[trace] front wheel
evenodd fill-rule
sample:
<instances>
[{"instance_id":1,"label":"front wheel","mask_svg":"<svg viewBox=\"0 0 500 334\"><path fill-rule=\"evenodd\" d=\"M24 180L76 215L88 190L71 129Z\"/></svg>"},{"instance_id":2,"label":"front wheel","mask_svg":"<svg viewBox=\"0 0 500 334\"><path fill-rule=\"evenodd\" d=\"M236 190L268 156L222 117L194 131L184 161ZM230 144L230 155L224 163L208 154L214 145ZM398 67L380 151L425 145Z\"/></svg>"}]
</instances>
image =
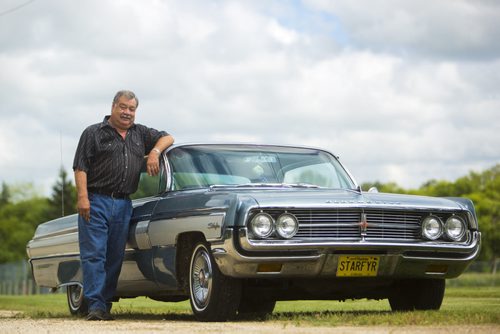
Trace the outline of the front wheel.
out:
<instances>
[{"instance_id":1,"label":"front wheel","mask_svg":"<svg viewBox=\"0 0 500 334\"><path fill-rule=\"evenodd\" d=\"M240 281L223 275L217 267L206 243L201 242L196 244L193 250L190 263L189 281L190 293L190 302L192 310L196 318L201 321L225 321L235 317L241 298L241 285Z\"/></svg>"},{"instance_id":2,"label":"front wheel","mask_svg":"<svg viewBox=\"0 0 500 334\"><path fill-rule=\"evenodd\" d=\"M392 310L395 311L430 310L439 310L443 300L445 289L445 279L415 279L413 280L403 280L395 283L393 290L389 298L389 302Z\"/></svg>"},{"instance_id":3,"label":"front wheel","mask_svg":"<svg viewBox=\"0 0 500 334\"><path fill-rule=\"evenodd\" d=\"M83 288L79 285L76 284L74 285L67 286L67 299L69 310L72 315L83 315L87 314L88 310L87 304L84 299L83 294Z\"/></svg>"}]
</instances>

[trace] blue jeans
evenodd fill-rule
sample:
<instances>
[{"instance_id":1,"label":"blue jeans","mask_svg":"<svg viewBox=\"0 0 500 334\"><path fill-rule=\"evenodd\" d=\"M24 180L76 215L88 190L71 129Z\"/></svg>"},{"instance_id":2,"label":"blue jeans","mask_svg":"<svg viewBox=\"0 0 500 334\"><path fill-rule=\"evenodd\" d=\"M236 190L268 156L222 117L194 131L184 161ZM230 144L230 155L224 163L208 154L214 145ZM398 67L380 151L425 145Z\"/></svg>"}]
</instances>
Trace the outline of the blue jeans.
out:
<instances>
[{"instance_id":1,"label":"blue jeans","mask_svg":"<svg viewBox=\"0 0 500 334\"><path fill-rule=\"evenodd\" d=\"M108 196L89 193L90 207L90 221L86 221L80 216L78 217L80 257L83 274L83 287L84 297L87 302L89 311L98 310L110 311L123 261L132 209L131 201L127 199L115 199Z\"/></svg>"}]
</instances>

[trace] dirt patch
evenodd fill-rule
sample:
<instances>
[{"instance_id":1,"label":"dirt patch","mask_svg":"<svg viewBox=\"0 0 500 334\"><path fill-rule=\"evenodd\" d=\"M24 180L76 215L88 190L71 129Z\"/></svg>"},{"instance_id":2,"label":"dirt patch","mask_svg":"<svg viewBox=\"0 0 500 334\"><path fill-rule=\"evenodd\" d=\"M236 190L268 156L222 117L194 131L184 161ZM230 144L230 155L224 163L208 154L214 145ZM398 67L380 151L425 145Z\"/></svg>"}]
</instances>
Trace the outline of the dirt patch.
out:
<instances>
[{"instance_id":1,"label":"dirt patch","mask_svg":"<svg viewBox=\"0 0 500 334\"><path fill-rule=\"evenodd\" d=\"M2 310L0 310L0 319L3 318L12 318L17 317L22 315L22 312L18 311Z\"/></svg>"},{"instance_id":2,"label":"dirt patch","mask_svg":"<svg viewBox=\"0 0 500 334\"><path fill-rule=\"evenodd\" d=\"M390 326L377 326L373 327L363 326L318 327L314 326L280 322L238 322L216 323L205 323L189 321L118 319L114 321L102 322L91 322L80 319L36 319L20 318L20 313L15 311L0 311L0 333L69 333L76 334L83 333L87 334L102 333L199 333L205 334L210 333L285 333L290 334L305 333L330 333L355 334L368 333L381 334L396 333L419 334L436 333L455 334L500 333L500 326L491 325L471 326L408 326L402 327Z\"/></svg>"}]
</instances>

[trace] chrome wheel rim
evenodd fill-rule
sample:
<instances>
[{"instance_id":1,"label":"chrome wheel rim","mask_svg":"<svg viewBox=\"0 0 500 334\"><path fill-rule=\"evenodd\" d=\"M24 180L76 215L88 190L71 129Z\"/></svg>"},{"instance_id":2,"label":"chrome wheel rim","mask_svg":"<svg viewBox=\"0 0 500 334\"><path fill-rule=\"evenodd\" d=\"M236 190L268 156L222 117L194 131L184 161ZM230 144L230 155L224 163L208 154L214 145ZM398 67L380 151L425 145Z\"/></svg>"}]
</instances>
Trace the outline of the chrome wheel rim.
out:
<instances>
[{"instance_id":1,"label":"chrome wheel rim","mask_svg":"<svg viewBox=\"0 0 500 334\"><path fill-rule=\"evenodd\" d=\"M71 285L73 286L68 286L68 290L69 290L68 294L69 296L70 306L74 311L78 310L82 302L83 296L83 289L78 285Z\"/></svg>"},{"instance_id":2,"label":"chrome wheel rim","mask_svg":"<svg viewBox=\"0 0 500 334\"><path fill-rule=\"evenodd\" d=\"M196 252L192 260L191 269L191 293L194 306L198 310L202 310L206 308L210 299L212 288L212 281L213 275L212 268L212 264L208 253L204 247L200 247Z\"/></svg>"}]
</instances>

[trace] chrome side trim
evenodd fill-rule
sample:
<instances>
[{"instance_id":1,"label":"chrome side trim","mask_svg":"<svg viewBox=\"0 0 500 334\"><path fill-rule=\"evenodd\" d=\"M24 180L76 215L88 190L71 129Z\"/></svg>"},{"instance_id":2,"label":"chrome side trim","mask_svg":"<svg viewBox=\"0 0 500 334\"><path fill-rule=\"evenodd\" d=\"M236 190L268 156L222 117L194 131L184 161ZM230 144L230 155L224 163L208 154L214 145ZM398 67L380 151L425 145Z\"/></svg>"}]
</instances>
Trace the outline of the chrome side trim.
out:
<instances>
[{"instance_id":1,"label":"chrome side trim","mask_svg":"<svg viewBox=\"0 0 500 334\"><path fill-rule=\"evenodd\" d=\"M151 244L150 239L148 233L148 229L150 221L141 221L137 223L135 230L135 240L137 244L138 249L149 249L151 248Z\"/></svg>"},{"instance_id":2,"label":"chrome side trim","mask_svg":"<svg viewBox=\"0 0 500 334\"><path fill-rule=\"evenodd\" d=\"M64 235L63 234L50 236L39 239L35 239L30 241L27 246L27 252L30 258L34 259L48 256L53 257L66 256L70 255L79 254L78 233L76 232L72 232Z\"/></svg>"},{"instance_id":3,"label":"chrome side trim","mask_svg":"<svg viewBox=\"0 0 500 334\"><path fill-rule=\"evenodd\" d=\"M37 285L45 287L53 288L57 288L63 284L68 282L61 282L59 272L60 265L64 262L79 261L79 254L74 254L70 255L53 256L41 258L33 258L29 260L32 267L33 277ZM69 283L73 284L77 282L72 278Z\"/></svg>"},{"instance_id":4,"label":"chrome side trim","mask_svg":"<svg viewBox=\"0 0 500 334\"><path fill-rule=\"evenodd\" d=\"M225 213L214 213L214 214L168 219L164 220L152 221L148 223L147 232L150 242L149 247L143 249L148 249L157 246L167 246L176 244L176 240L178 235L185 232L199 232L203 233L207 241L214 241L219 240L222 236L222 228L225 217Z\"/></svg>"},{"instance_id":5,"label":"chrome side trim","mask_svg":"<svg viewBox=\"0 0 500 334\"><path fill-rule=\"evenodd\" d=\"M76 226L74 227L72 227L59 230L52 232L47 233L40 236L34 236L36 237L32 239L34 240L41 240L49 238L55 237L72 233L78 233L78 227Z\"/></svg>"}]
</instances>

